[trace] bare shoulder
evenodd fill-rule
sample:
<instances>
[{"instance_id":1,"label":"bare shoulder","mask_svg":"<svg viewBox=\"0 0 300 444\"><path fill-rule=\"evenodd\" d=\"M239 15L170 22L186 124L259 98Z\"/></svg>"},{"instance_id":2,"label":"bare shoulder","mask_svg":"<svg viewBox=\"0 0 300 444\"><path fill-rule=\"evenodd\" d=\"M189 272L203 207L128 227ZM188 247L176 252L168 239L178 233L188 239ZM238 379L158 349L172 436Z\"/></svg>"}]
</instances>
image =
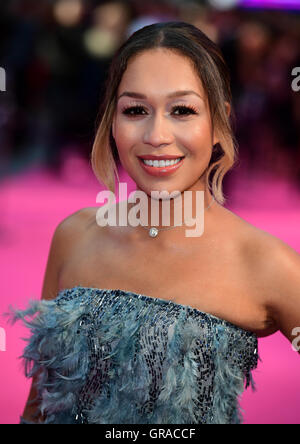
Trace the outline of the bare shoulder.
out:
<instances>
[{"instance_id":1,"label":"bare shoulder","mask_svg":"<svg viewBox=\"0 0 300 444\"><path fill-rule=\"evenodd\" d=\"M257 266L266 277L269 275L274 275L274 271L279 271L293 262L297 264L300 258L300 254L284 241L268 232L253 225L238 216L234 215L238 218L236 223L240 225L240 231L242 244L246 255L250 263Z\"/></svg>"},{"instance_id":2,"label":"bare shoulder","mask_svg":"<svg viewBox=\"0 0 300 444\"><path fill-rule=\"evenodd\" d=\"M87 207L76 211L63 219L56 227L53 234L49 251L46 269L44 277L42 292L42 299L50 300L56 298L59 288L59 281L61 272L65 264L74 250L81 241L83 243L85 238L88 234L90 229L95 223L95 217L97 208Z\"/></svg>"},{"instance_id":3,"label":"bare shoulder","mask_svg":"<svg viewBox=\"0 0 300 444\"><path fill-rule=\"evenodd\" d=\"M80 209L63 219L56 228L54 237L57 237L57 243L65 261L69 258L72 253L79 248L83 249L89 239L91 240L94 232L97 225L97 233L98 239L105 230L101 230L97 223L96 217L98 208L96 207L87 207Z\"/></svg>"},{"instance_id":4,"label":"bare shoulder","mask_svg":"<svg viewBox=\"0 0 300 444\"><path fill-rule=\"evenodd\" d=\"M299 254L291 247L281 239L262 229L257 227L231 211L224 208L226 213L224 219L231 228L232 233L236 233L236 239L238 239L239 243L249 260L253 262L253 264L258 264L260 260L270 259L269 263L278 260L283 260L284 258L289 256L294 258L299 257Z\"/></svg>"},{"instance_id":5,"label":"bare shoulder","mask_svg":"<svg viewBox=\"0 0 300 444\"><path fill-rule=\"evenodd\" d=\"M299 325L300 313L300 254L284 241L268 233L260 232L254 237L253 246L249 250L249 255L252 265L255 270L257 281L264 290L263 295L263 302L268 314L269 319L272 319L273 323L287 338L291 340L290 333L295 325Z\"/></svg>"},{"instance_id":6,"label":"bare shoulder","mask_svg":"<svg viewBox=\"0 0 300 444\"><path fill-rule=\"evenodd\" d=\"M57 229L59 232L63 232L66 234L75 231L85 230L87 228L88 224L94 222L96 216L97 208L91 207L87 207L80 209L66 217L58 224Z\"/></svg>"},{"instance_id":7,"label":"bare shoulder","mask_svg":"<svg viewBox=\"0 0 300 444\"><path fill-rule=\"evenodd\" d=\"M232 212L228 217L232 218L232 223L239 235L239 245L249 273L253 280L255 288L258 289L261 300L269 314L270 318L275 319L274 313L275 309L282 310L284 302L289 299L294 301L294 306L300 305L300 254L283 240L249 223Z\"/></svg>"}]
</instances>

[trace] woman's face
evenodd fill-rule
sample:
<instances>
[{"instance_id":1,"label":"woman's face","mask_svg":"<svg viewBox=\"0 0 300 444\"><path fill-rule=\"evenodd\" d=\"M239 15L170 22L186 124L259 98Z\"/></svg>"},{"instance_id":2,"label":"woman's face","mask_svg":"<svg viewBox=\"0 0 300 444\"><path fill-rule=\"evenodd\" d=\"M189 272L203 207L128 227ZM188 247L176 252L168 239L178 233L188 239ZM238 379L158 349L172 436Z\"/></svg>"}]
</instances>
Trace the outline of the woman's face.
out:
<instances>
[{"instance_id":1,"label":"woman's face","mask_svg":"<svg viewBox=\"0 0 300 444\"><path fill-rule=\"evenodd\" d=\"M113 121L112 130L118 151L121 164L137 185L137 189L144 190L149 196L152 190L170 192L177 190L181 192L190 189L204 189L204 177L200 178L207 169L211 157L213 145L219 141L212 134L209 110L205 92L201 82L189 59L170 50L161 48L146 51L131 59L119 85L117 106ZM184 158L176 165L161 162L147 165L141 158L149 155L165 159L168 155L177 158Z\"/></svg>"}]
</instances>

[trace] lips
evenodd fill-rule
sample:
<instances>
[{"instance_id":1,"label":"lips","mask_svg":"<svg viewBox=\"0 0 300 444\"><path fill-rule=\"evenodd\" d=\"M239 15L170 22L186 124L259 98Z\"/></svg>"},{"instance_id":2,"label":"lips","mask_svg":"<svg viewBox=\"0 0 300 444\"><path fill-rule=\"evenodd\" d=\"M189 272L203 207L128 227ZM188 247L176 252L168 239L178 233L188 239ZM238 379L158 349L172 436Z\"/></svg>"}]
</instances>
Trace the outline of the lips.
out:
<instances>
[{"instance_id":1,"label":"lips","mask_svg":"<svg viewBox=\"0 0 300 444\"><path fill-rule=\"evenodd\" d=\"M181 158L185 157L179 154L177 155L169 155L163 154L165 155L145 155L137 156L141 159L148 160L169 160Z\"/></svg>"},{"instance_id":2,"label":"lips","mask_svg":"<svg viewBox=\"0 0 300 444\"><path fill-rule=\"evenodd\" d=\"M184 161L184 157L180 156L172 156L168 158L166 155L162 156L156 156L146 155L148 156L139 157L139 161L141 166L145 172L152 176L161 177L171 175L181 167ZM160 167L147 165L143 162L143 158L145 160L170 160L170 158L172 159L176 159L180 158L181 160L175 164L168 166L164 166Z\"/></svg>"}]
</instances>

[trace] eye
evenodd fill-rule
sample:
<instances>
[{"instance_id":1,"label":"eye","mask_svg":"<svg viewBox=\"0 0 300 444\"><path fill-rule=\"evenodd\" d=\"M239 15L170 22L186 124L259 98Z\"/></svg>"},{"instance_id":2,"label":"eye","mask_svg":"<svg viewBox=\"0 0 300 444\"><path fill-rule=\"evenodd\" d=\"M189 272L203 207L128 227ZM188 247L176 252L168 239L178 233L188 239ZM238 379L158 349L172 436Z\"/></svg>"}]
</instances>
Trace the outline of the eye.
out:
<instances>
[{"instance_id":1,"label":"eye","mask_svg":"<svg viewBox=\"0 0 300 444\"><path fill-rule=\"evenodd\" d=\"M193 114L197 114L197 110L194 108L190 106L183 105L174 106L172 110L173 114L181 116L187 116Z\"/></svg>"},{"instance_id":2,"label":"eye","mask_svg":"<svg viewBox=\"0 0 300 444\"><path fill-rule=\"evenodd\" d=\"M145 115L146 114L146 110L141 106L129 106L131 107L126 107L122 109L122 112L124 115L133 116Z\"/></svg>"}]
</instances>

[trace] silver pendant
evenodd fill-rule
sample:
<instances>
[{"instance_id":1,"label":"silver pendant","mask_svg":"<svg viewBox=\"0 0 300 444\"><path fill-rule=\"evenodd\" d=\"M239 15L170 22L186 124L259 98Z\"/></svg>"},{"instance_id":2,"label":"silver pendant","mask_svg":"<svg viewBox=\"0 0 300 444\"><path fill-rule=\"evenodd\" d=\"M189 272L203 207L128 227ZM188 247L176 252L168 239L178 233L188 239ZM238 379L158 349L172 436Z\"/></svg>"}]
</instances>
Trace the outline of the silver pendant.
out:
<instances>
[{"instance_id":1,"label":"silver pendant","mask_svg":"<svg viewBox=\"0 0 300 444\"><path fill-rule=\"evenodd\" d=\"M151 227L149 231L149 236L154 238L155 237L158 235L158 229L154 227Z\"/></svg>"}]
</instances>

